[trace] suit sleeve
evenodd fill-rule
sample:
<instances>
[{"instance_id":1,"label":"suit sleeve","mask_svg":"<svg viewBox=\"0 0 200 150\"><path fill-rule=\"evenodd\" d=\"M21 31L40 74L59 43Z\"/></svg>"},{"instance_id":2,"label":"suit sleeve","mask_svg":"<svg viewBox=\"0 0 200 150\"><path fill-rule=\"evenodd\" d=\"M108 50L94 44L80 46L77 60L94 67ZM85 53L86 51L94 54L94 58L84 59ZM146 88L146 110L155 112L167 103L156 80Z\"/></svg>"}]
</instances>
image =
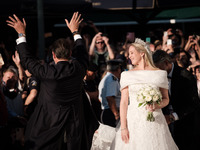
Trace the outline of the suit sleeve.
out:
<instances>
[{"instance_id":1,"label":"suit sleeve","mask_svg":"<svg viewBox=\"0 0 200 150\"><path fill-rule=\"evenodd\" d=\"M193 104L197 109L197 106L199 110L200 106L200 103L198 95L197 83L196 80L193 75L190 75L190 78L188 79L190 79L188 83L190 88L187 89L190 90L191 95Z\"/></svg>"},{"instance_id":2,"label":"suit sleeve","mask_svg":"<svg viewBox=\"0 0 200 150\"><path fill-rule=\"evenodd\" d=\"M182 77L184 77L183 83L182 84L184 89L182 89L179 93L181 94L176 96L182 96L182 100L179 105L183 106L179 108L179 111L177 111L179 118L183 118L194 112L198 109L200 108L200 102L198 96L196 81L194 77L191 73L186 70L182 70L181 73Z\"/></svg>"},{"instance_id":3,"label":"suit sleeve","mask_svg":"<svg viewBox=\"0 0 200 150\"><path fill-rule=\"evenodd\" d=\"M16 47L20 57L21 66L22 65L24 69L28 69L28 70L31 74L39 79L43 79L47 76L50 69L50 67L46 64L44 65L40 64L38 60L32 56L31 52L30 51L26 42L21 42L23 43L18 44Z\"/></svg>"},{"instance_id":4,"label":"suit sleeve","mask_svg":"<svg viewBox=\"0 0 200 150\"><path fill-rule=\"evenodd\" d=\"M85 72L86 71L89 63L89 58L88 51L87 51L83 40L82 39L78 39L75 41L75 45L72 52L72 55L75 59L76 57L76 59L83 68Z\"/></svg>"}]
</instances>

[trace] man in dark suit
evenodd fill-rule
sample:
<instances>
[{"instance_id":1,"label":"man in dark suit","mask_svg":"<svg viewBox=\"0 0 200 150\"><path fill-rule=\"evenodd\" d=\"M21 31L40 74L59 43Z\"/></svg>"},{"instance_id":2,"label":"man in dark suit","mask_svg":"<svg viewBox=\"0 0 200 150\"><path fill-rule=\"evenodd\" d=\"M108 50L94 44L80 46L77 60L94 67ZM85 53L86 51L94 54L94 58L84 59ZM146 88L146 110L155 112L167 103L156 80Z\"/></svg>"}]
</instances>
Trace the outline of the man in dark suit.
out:
<instances>
[{"instance_id":1,"label":"man in dark suit","mask_svg":"<svg viewBox=\"0 0 200 150\"><path fill-rule=\"evenodd\" d=\"M54 64L50 65L46 64L42 65L32 57L27 47L25 35L26 23L23 18L23 22L15 15L7 20L8 25L15 29L20 37L17 40L17 48L21 62L25 70L26 68L30 73L41 81L39 98L38 99L38 103L27 125L25 136L25 149L38 150L38 149L47 150L76 150L85 149L81 145L83 135L83 109L81 96L82 94L82 83L88 64L88 54L83 41L78 31L79 25L82 22L81 15L78 12L74 13L70 22L66 18L65 20L68 27L72 33L75 41L75 47L72 52L70 43L65 40L67 39L58 39L53 45L52 53L54 62Z\"/></svg>"},{"instance_id":2,"label":"man in dark suit","mask_svg":"<svg viewBox=\"0 0 200 150\"><path fill-rule=\"evenodd\" d=\"M200 137L199 130L199 116L200 102L198 98L197 88L196 81L193 75L188 71L187 70L180 67L175 63L172 63L170 55L168 55L165 51L161 50L156 50L158 51L154 52L153 57L154 62L157 67L168 72L169 82L169 95L170 101L169 105L165 108L164 107L163 112L165 115L175 141L178 146L180 150L186 150L191 149L196 150L198 147L199 142L198 141Z\"/></svg>"}]
</instances>

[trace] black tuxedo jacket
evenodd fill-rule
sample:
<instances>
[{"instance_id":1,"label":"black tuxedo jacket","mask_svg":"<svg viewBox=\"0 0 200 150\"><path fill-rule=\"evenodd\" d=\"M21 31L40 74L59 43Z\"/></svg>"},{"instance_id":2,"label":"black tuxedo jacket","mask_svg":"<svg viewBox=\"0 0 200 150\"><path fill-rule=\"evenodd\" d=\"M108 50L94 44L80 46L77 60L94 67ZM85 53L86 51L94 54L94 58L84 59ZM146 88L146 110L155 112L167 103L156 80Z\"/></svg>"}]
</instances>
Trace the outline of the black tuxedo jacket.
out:
<instances>
[{"instance_id":1,"label":"black tuxedo jacket","mask_svg":"<svg viewBox=\"0 0 200 150\"><path fill-rule=\"evenodd\" d=\"M180 119L182 119L191 113L193 113L200 105L198 96L196 80L192 74L188 71L187 70L180 67L176 64L174 64L174 69L172 74L171 83L171 91L170 102L172 105L174 110L178 115Z\"/></svg>"},{"instance_id":2,"label":"black tuxedo jacket","mask_svg":"<svg viewBox=\"0 0 200 150\"><path fill-rule=\"evenodd\" d=\"M178 113L179 120L174 122L174 137L176 142L180 149L186 149L190 148L194 149L199 143L198 141L200 138L200 112L199 114L200 106L200 102L198 96L196 80L192 74L188 71L187 70L180 67L176 64L174 64L174 69L172 74L171 83L171 89L170 104L172 105L174 112Z\"/></svg>"},{"instance_id":3,"label":"black tuxedo jacket","mask_svg":"<svg viewBox=\"0 0 200 150\"><path fill-rule=\"evenodd\" d=\"M76 149L77 150L81 149L81 142L83 135L82 135L84 126L83 125L83 114L82 97L81 99L82 91L82 81L84 77L87 67L88 63L88 53L85 47L82 39L75 40L75 47L73 51L73 58L68 61L61 61L56 64L52 65L46 64L42 65L36 60L32 56L30 52L26 43L22 43L16 46L19 53L21 62L24 68L28 69L31 74L40 80L40 90L38 100L38 104L35 109L29 121L26 129L25 138L25 145L26 149L37 150L39 149L46 150Z\"/></svg>"}]
</instances>

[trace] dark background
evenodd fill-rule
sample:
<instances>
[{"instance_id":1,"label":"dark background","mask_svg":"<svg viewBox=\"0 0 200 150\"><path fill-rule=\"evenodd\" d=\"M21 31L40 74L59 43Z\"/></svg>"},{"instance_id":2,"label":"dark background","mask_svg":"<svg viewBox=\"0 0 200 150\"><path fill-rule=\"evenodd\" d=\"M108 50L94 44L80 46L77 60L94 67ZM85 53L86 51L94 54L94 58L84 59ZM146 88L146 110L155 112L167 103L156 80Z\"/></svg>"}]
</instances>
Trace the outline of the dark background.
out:
<instances>
[{"instance_id":1,"label":"dark background","mask_svg":"<svg viewBox=\"0 0 200 150\"><path fill-rule=\"evenodd\" d=\"M67 0L42 0L43 7L44 33L48 32L52 32L55 39L59 37L65 37L70 34L65 24L64 20L65 18L70 19L74 11L79 11L82 15L85 22L92 21L97 27L101 31L108 34L111 42L123 41L126 35L126 32L133 31L137 37L144 39L151 35L151 31L155 32L158 39L162 38L163 30L167 30L169 28L180 29L183 31L186 38L190 35L195 34L200 34L200 0L131 0L75 0L71 1ZM0 8L0 38L6 45L8 50L14 51L15 47L15 40L17 36L16 32L11 28L6 25L6 21L9 15L16 14L20 19L24 17L27 23L27 38L36 55L39 53L37 49L39 43L38 38L40 33L38 29L38 12L38 0L7 0L5 1L1 1ZM176 19L176 24L171 24L169 19ZM46 40L45 43L50 42Z\"/></svg>"}]
</instances>

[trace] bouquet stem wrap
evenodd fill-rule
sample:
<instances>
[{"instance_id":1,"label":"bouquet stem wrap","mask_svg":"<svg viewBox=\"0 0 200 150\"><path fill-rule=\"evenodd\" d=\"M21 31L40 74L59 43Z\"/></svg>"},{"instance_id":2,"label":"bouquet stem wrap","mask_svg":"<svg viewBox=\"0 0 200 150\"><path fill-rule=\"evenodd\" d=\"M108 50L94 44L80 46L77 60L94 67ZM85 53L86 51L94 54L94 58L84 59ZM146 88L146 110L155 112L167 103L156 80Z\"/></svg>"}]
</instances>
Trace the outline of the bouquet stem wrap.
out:
<instances>
[{"instance_id":1,"label":"bouquet stem wrap","mask_svg":"<svg viewBox=\"0 0 200 150\"><path fill-rule=\"evenodd\" d=\"M147 121L154 122L155 121L155 117L153 116L153 112L148 112L147 119Z\"/></svg>"}]
</instances>

